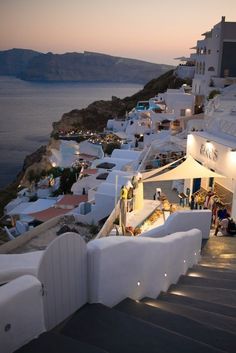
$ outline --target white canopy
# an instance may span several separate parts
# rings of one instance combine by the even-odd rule
[[[158,168],[156,168],[146,172],[144,171],[140,171],[142,174],[142,180],[144,180],[154,176],[156,174],[160,172],[174,164],[177,163],[183,159],[183,157],[181,157],[181,158],[170,163]],[[150,181],[149,179],[148,181]]]
[[[213,172],[196,161],[193,157],[189,155],[185,161],[175,168],[171,170],[156,176],[144,180],[144,182],[158,181],[173,180],[185,179],[204,178],[211,178],[209,177],[219,178],[226,177],[222,175],[214,172]],[[159,172],[159,168],[155,171]]]

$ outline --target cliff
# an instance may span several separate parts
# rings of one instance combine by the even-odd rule
[[[32,50],[24,49],[10,49],[12,50],[0,51],[0,75],[4,75],[17,76],[22,72],[25,70],[31,59],[40,54],[41,53]]]
[[[38,55],[31,60],[25,70],[21,73],[20,78],[32,81],[74,81],[97,82],[131,82],[144,83],[148,81],[153,77],[157,77],[173,67],[169,65],[157,64],[147,62],[139,60],[116,57],[104,54],[86,52],[82,53],[76,53],[56,54],[50,53]]]
[[[102,82],[125,82],[144,83],[155,77],[157,77],[174,67],[169,65],[149,63],[144,61],[113,56],[104,54],[90,52],[57,54],[50,53],[44,54],[36,51],[25,49],[10,49],[12,50],[0,51],[0,75],[9,75],[16,76],[22,79],[32,81],[43,81],[48,82],[63,81]]]

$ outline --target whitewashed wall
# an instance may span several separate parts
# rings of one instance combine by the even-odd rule
[[[213,169],[214,171],[227,177],[236,179],[236,168],[232,167],[236,165],[236,159],[235,152],[231,152],[231,148],[223,144],[224,141],[226,145],[228,140],[222,141],[222,144],[218,142],[214,141],[214,137],[219,139],[220,135],[220,131],[217,135],[219,136],[214,136],[214,132],[211,134],[206,134],[201,136],[201,133],[195,133],[188,134],[187,149],[187,155],[191,154],[192,157],[199,161],[209,169]],[[217,150],[218,154],[217,155],[217,159],[215,160],[208,158],[206,154],[201,153],[201,145],[206,145],[207,139],[211,140],[211,148]],[[229,144],[232,143],[232,139],[229,138]]]
[[[190,267],[199,260],[202,235],[200,230],[193,229],[189,231],[177,233],[161,238],[156,239],[140,237],[111,237],[98,239],[88,243],[88,274],[89,302],[94,303],[99,302],[109,306],[112,306],[124,299],[128,297],[138,300],[146,296],[154,298],[163,290],[167,290],[171,283],[175,283],[180,275],[185,273],[188,267]]]
[[[19,254],[0,254],[0,285],[9,282],[14,279],[21,276],[26,275],[36,275],[37,271],[41,258],[43,254],[43,251],[36,251],[32,252]]]
[[[99,302],[111,306],[128,297],[139,299],[146,296],[154,298],[162,291],[167,290],[171,283],[176,283],[180,275],[185,273],[187,269],[197,262],[200,256],[202,233],[197,229],[193,229],[186,232],[175,233],[162,238],[134,237],[108,237],[95,240],[86,245],[82,238],[76,233],[65,233],[52,242],[43,254],[37,273],[38,279],[30,275],[20,277],[0,287],[0,331],[1,353],[9,353],[23,345],[44,331],[56,326],[87,302],[94,303]]]
[[[189,210],[187,211],[177,211],[170,215],[164,224],[158,227],[152,229],[140,235],[142,237],[150,237],[154,238],[158,237],[162,237],[175,232],[187,231],[191,229],[196,228],[200,230],[202,234],[202,239],[208,239],[209,237],[211,222],[211,218],[212,214],[210,210]]]
[[[176,73],[178,77],[184,79],[188,78],[192,79],[194,76],[195,71],[195,67],[193,66],[186,66],[180,65],[182,66],[178,66],[176,70]]]
[[[26,275],[18,278],[1,287],[0,288],[0,353],[11,353],[39,335],[41,333],[45,331],[41,283],[34,277],[30,275]]]

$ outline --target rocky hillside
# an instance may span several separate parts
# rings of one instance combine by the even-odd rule
[[[130,111],[136,105],[139,100],[146,100],[160,92],[165,92],[169,88],[179,88],[185,81],[176,77],[173,70],[171,70],[157,78],[153,79],[145,85],[143,89],[132,96],[121,99],[114,97],[109,101],[97,101],[91,104],[85,109],[79,110],[75,109],[68,113],[64,114],[59,122],[53,123],[53,135],[57,134],[60,130],[67,131],[73,130],[74,128],[81,129],[94,129],[102,131],[105,126],[108,119],[113,117],[121,117],[125,115],[126,111]]]
[[[2,75],[19,76],[26,68],[31,59],[40,54],[41,53],[32,50],[24,49],[10,49],[12,50],[0,51],[0,75]]]
[[[148,82],[151,78],[159,76],[174,66],[160,64],[156,64],[143,61],[112,56],[103,54],[88,52],[83,53],[77,53],[55,54],[52,53],[42,54],[33,58],[29,63],[27,67],[20,76],[23,80],[38,81],[65,81],[108,82],[134,82],[143,83]]]

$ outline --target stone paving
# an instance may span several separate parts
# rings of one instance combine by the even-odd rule
[[[153,196],[156,190],[156,188],[161,188],[162,191],[166,196],[170,203],[179,203],[178,191],[172,190],[172,181],[163,181],[161,182],[147,182],[143,183],[144,185],[144,199],[153,199]]]
[[[201,264],[207,266],[223,268],[234,270],[236,270],[236,237],[222,236],[213,236],[203,243]]]

